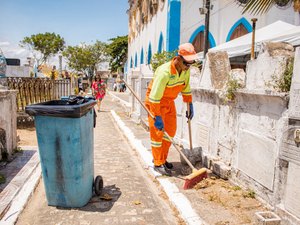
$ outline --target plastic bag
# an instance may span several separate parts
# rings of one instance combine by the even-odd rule
[[[85,98],[81,96],[71,96],[67,99],[61,100],[54,100],[36,104],[30,105],[25,107],[25,112],[31,116],[50,116],[54,117],[73,118],[79,118],[83,116],[87,113],[93,108],[96,103],[95,99],[93,97],[87,98]]]

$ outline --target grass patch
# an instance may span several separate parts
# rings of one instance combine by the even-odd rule
[[[15,152],[13,153],[18,153],[23,152],[23,149],[20,147],[16,147],[13,151]]]
[[[254,199],[255,197],[255,192],[252,190],[248,190],[248,191],[243,193],[243,197],[246,198],[250,198]]]
[[[237,191],[241,190],[241,187],[237,186],[233,186],[232,189],[232,190]]]
[[[6,182],[6,179],[4,175],[2,174],[0,174],[0,184],[2,184]]]

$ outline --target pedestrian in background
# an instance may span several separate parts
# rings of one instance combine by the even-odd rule
[[[176,133],[176,109],[174,100],[176,99],[179,93],[181,93],[184,102],[189,103],[189,113],[186,113],[187,118],[192,119],[193,115],[193,108],[191,91],[190,86],[190,67],[198,57],[197,56],[193,45],[189,43],[186,43],[179,46],[178,55],[174,57],[171,61],[164,64],[158,67],[155,72],[153,78],[148,87],[145,102],[146,106],[150,111],[155,118],[154,120],[150,115],[148,117],[150,132],[152,154],[154,161],[154,170],[164,175],[171,176],[172,163],[167,162],[167,158],[171,142],[165,135],[164,137],[163,129],[173,138]]]
[[[113,89],[113,91],[117,91],[117,84],[114,80]]]
[[[97,111],[100,112],[100,108],[101,104],[102,101],[105,96],[106,92],[106,86],[105,82],[101,79],[100,75],[96,75],[95,80],[92,84],[92,92],[94,97],[96,98],[97,102]]]
[[[83,79],[81,73],[78,77],[78,81],[77,79],[78,83],[78,92],[81,93],[79,92],[83,91]]]

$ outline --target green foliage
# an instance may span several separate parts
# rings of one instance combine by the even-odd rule
[[[127,59],[128,45],[128,37],[127,35],[125,36],[117,36],[116,38],[112,38],[108,41],[112,41],[107,46],[106,51],[109,56],[110,56],[109,65],[111,69],[112,72],[116,72],[120,69],[124,70],[123,69]]]
[[[46,32],[45,34],[41,33],[34,35],[29,36],[31,37],[25,37],[20,43],[21,47],[29,49],[33,54],[38,64],[37,66],[47,62],[48,59],[52,56],[63,50],[65,46],[65,42],[64,39],[57,34],[53,33]],[[38,57],[37,52],[40,53],[40,57]]]
[[[155,53],[152,58],[150,63],[153,71],[154,71],[161,65],[169,61],[174,57],[175,57],[176,53],[176,51],[169,52],[165,51],[164,51],[160,53]]]
[[[282,77],[278,78],[273,76],[272,78],[273,78],[274,83],[273,87],[280,92],[289,92],[290,90],[292,80],[293,72],[294,59],[293,58],[287,61],[287,63],[286,68]]]
[[[232,189],[232,190],[237,191],[241,190],[241,187],[237,186],[233,186]]]
[[[99,63],[104,62],[107,60],[106,48],[106,44],[102,42],[98,41],[96,41],[96,43],[92,45],[80,44],[82,45],[74,46],[69,46],[64,50],[62,54],[66,59],[69,68],[73,69],[78,72],[80,72],[86,74],[90,76],[93,76],[94,72],[96,69],[96,67]]]
[[[300,4],[299,0],[249,0],[245,5],[243,10],[242,12],[243,14],[247,12],[247,13],[258,14],[262,14],[267,13],[270,9],[270,8],[276,4],[280,6],[284,6],[289,4],[287,3],[293,2],[294,4],[294,9],[297,13],[298,12],[300,11]]]
[[[2,174],[0,174],[0,184],[2,184],[6,182],[6,179],[4,175]]]
[[[248,191],[243,193],[243,197],[246,198],[250,198],[254,199],[255,197],[255,192],[252,190],[248,190]]]
[[[226,100],[233,101],[235,97],[235,96],[234,92],[238,89],[242,87],[242,85],[237,81],[239,80],[233,79],[229,79],[227,86],[226,96]]]
[[[18,147],[15,148],[13,152],[15,153],[19,153],[23,152],[23,149],[22,148],[18,146]]]

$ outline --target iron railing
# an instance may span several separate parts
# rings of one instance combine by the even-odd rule
[[[63,96],[67,96],[71,95],[71,84],[70,80],[66,79],[58,80],[52,80],[48,78],[31,78],[10,77],[6,78],[2,78],[1,83],[6,85],[9,90],[18,90],[17,99],[17,111],[19,112],[25,110],[25,106],[32,104],[39,103],[46,101],[52,100],[59,99]]]

